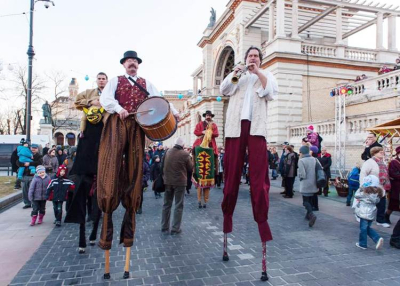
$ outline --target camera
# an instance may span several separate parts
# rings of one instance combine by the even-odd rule
[[[49,2],[45,2],[44,5],[44,6],[47,10],[50,6],[50,3]]]

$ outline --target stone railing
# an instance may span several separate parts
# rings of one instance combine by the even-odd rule
[[[391,72],[383,74],[356,82],[349,82],[348,84],[354,87],[353,94],[347,95],[346,100],[346,105],[357,104],[361,102],[371,101],[396,96],[398,95],[398,89],[400,89],[400,70],[396,70]],[[341,87],[345,84],[341,84],[337,90]]]
[[[350,116],[346,117],[346,129],[347,139],[350,141],[354,141],[361,142],[367,133],[366,129],[377,125],[387,121],[393,120],[400,117],[400,111],[394,110],[389,110],[385,112],[371,113],[362,115]],[[335,119],[328,119],[330,120],[308,123],[304,123],[297,125],[288,127],[288,140],[291,144],[298,145],[301,143],[301,139],[306,136],[306,131],[308,126],[313,125],[315,131],[319,133],[324,139],[324,143],[333,146],[335,142]]]
[[[378,52],[366,49],[354,48],[345,48],[345,58],[352,60],[365,61],[371,61],[375,62],[377,59]]]
[[[336,47],[329,46],[325,45],[319,45],[315,44],[303,43],[301,46],[301,53],[308,54],[314,56],[332,57],[336,57]]]
[[[309,43],[303,42],[301,45],[301,53],[306,54],[313,56],[330,57],[337,58],[335,57],[340,57],[340,53],[338,53],[338,48],[334,45],[326,45]],[[368,49],[344,47],[344,58],[351,60],[363,61],[376,62],[377,60],[378,52],[374,50]]]

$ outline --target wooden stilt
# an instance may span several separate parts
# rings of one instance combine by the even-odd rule
[[[104,279],[110,279],[110,254],[109,250],[105,250],[105,268]]]
[[[267,281],[268,279],[266,263],[266,242],[262,242],[262,272],[261,281]]]
[[[123,278],[125,279],[129,278],[130,259],[131,251],[130,252],[131,248],[132,247],[127,247],[126,250],[126,256],[124,272]]]
[[[224,239],[223,254],[223,261],[229,261],[229,257],[227,251],[227,233],[224,233]]]

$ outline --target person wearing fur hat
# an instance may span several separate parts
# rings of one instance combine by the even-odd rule
[[[376,219],[377,209],[376,205],[385,194],[385,191],[383,190],[378,177],[372,175],[368,175],[363,178],[362,187],[356,192],[355,197],[355,203],[353,204],[355,209],[355,214],[360,220],[360,229],[359,242],[355,245],[362,249],[367,249],[367,235],[376,243],[376,248],[377,250],[381,248],[383,244],[383,238],[374,230],[371,227],[372,221]]]
[[[391,185],[391,189],[389,192],[389,202],[388,207],[386,211],[386,217],[385,219],[387,223],[391,224],[390,219],[390,215],[391,215],[393,211],[398,212],[400,212],[400,146],[398,146],[395,150],[396,154],[395,158],[389,163],[389,174]]]
[[[46,191],[50,181],[50,177],[46,174],[45,167],[41,165],[36,167],[36,174],[30,184],[29,189],[28,195],[29,199],[32,203],[33,209],[31,213],[31,221],[30,226],[34,226],[38,217],[38,224],[42,224],[45,213],[46,205]]]
[[[302,146],[300,149],[300,158],[298,165],[298,174],[300,181],[300,192],[303,198],[303,205],[307,211],[306,218],[309,222],[309,227],[312,227],[314,225],[317,218],[313,212],[313,200],[314,196],[318,191],[316,183],[316,164],[319,164],[318,160],[310,155],[310,150],[308,146]]]
[[[211,124],[212,132],[212,137],[208,147],[212,148],[214,153],[214,160],[216,168],[214,172],[216,177],[217,173],[218,159],[218,150],[215,137],[216,139],[219,135],[217,124],[213,122],[214,114],[208,109],[203,115],[204,121],[200,121],[195,128],[194,133],[197,137],[194,143],[192,148],[194,152],[196,146],[200,146],[202,142],[207,129]],[[199,208],[206,208],[206,205],[209,199],[210,188],[201,188],[200,185],[197,189],[198,201]],[[204,203],[202,205],[202,196]]]
[[[62,208],[63,202],[68,199],[68,193],[73,191],[75,188],[75,183],[67,178],[67,168],[65,165],[61,165],[58,169],[56,176],[50,182],[47,189],[46,194],[46,199],[53,201],[53,205],[55,218],[55,223],[57,227],[61,226],[62,212]]]

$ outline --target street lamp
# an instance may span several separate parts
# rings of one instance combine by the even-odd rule
[[[31,122],[32,118],[31,111],[32,84],[32,64],[34,55],[35,55],[33,47],[33,19],[34,7],[35,3],[40,2],[44,2],[44,6],[46,9],[50,7],[50,4],[55,5],[53,1],[49,0],[31,0],[30,7],[30,31],[28,51],[27,50],[28,58],[28,79],[27,88],[26,121],[26,141],[31,144]]]

